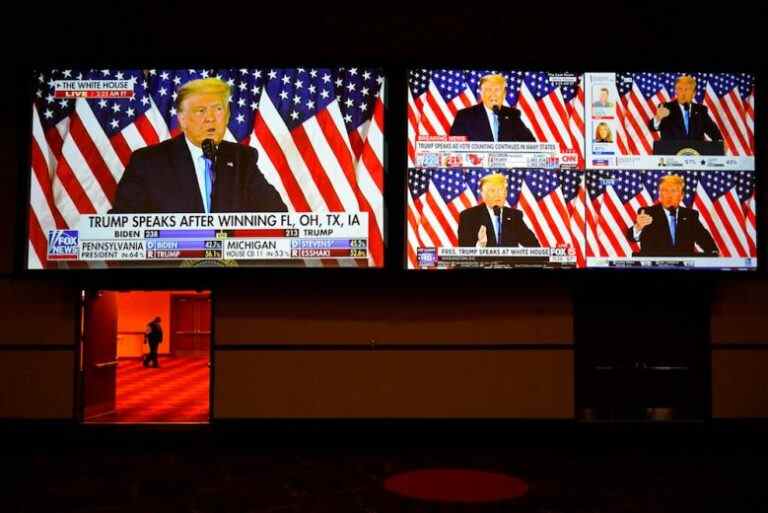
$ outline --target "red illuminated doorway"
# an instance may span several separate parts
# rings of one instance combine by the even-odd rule
[[[210,417],[211,349],[211,291],[167,291],[98,291],[99,297],[111,297],[114,312],[111,332],[103,327],[109,317],[92,302],[84,301],[81,328],[90,337],[83,337],[81,348],[82,362],[82,420],[87,423],[207,423]],[[144,338],[148,323],[159,316],[164,338],[158,349],[158,367],[144,365],[149,348]],[[94,378],[96,371],[86,364],[94,351],[111,354],[107,367],[113,372],[109,377],[101,368],[100,381]],[[95,410],[91,406],[92,398],[107,395],[112,389],[113,407]]]
[[[84,291],[81,295],[81,337],[80,370],[84,386],[83,405],[83,418],[95,418],[111,414],[116,410],[117,368],[119,364],[117,357],[117,297],[115,292],[102,291],[88,292]]]
[[[178,356],[202,356],[210,353],[211,337],[211,300],[210,295],[190,294],[171,294],[171,323],[172,331],[170,335],[171,352]]]

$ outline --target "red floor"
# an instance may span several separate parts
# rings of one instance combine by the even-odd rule
[[[139,359],[120,359],[117,375],[117,386],[116,411],[87,420],[98,422],[126,422],[130,423],[159,422],[207,422],[209,418],[209,394],[210,370],[207,357],[180,357],[160,356],[158,368],[145,368]]]

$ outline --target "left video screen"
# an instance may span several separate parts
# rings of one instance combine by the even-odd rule
[[[254,68],[228,69],[41,69],[33,73],[29,172],[30,176],[27,252],[27,269],[84,269],[208,267],[382,267],[384,263],[384,72],[378,68],[348,67],[324,68]]]

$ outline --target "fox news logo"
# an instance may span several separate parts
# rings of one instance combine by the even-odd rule
[[[49,260],[77,260],[78,256],[78,230],[50,230],[48,236],[48,252],[47,256]]]
[[[436,248],[417,248],[417,256],[420,269],[421,268],[436,267],[438,258]]]

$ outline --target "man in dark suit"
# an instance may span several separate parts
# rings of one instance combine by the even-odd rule
[[[146,326],[144,343],[149,345],[149,353],[143,358],[143,366],[148,368],[151,364],[155,368],[159,367],[157,350],[163,339],[163,332],[161,326],[161,319],[158,315]]]
[[[684,75],[678,78],[675,87],[676,98],[672,101],[660,104],[653,118],[650,119],[648,125],[651,131],[659,131],[661,139],[667,141],[686,141],[690,140],[705,141],[705,134],[711,141],[721,141],[723,137],[717,126],[709,115],[707,107],[701,104],[693,103],[696,90],[696,79],[690,76]]]
[[[189,81],[179,89],[175,106],[182,134],[172,139],[137,150],[133,153],[118,185],[114,203],[110,213],[192,213],[215,212],[285,212],[287,208],[276,190],[266,179],[257,167],[257,154],[254,149],[243,145],[223,141],[229,118],[229,105],[230,89],[227,83],[217,78]]]
[[[451,127],[449,136],[465,136],[470,141],[493,141],[497,142],[506,141],[536,142],[535,138],[531,132],[525,125],[521,119],[519,109],[503,106],[503,102],[506,95],[506,79],[500,75],[486,75],[480,79],[480,91],[482,103],[458,111]]]
[[[710,234],[699,219],[699,213],[695,210],[680,206],[685,184],[682,177],[674,175],[666,175],[659,181],[659,203],[647,208],[640,208],[634,225],[627,230],[627,238],[631,241],[639,241],[641,250],[636,256],[718,256],[717,247]],[[703,253],[697,253],[695,245],[700,247]]]
[[[524,223],[521,211],[513,208],[504,206],[507,196],[507,180],[505,176],[500,174],[490,174],[483,177],[480,182],[483,203],[462,211],[460,215],[458,231],[459,246],[466,247],[495,247],[499,246],[514,247],[518,246],[531,247],[539,247],[538,242],[534,234]]]

